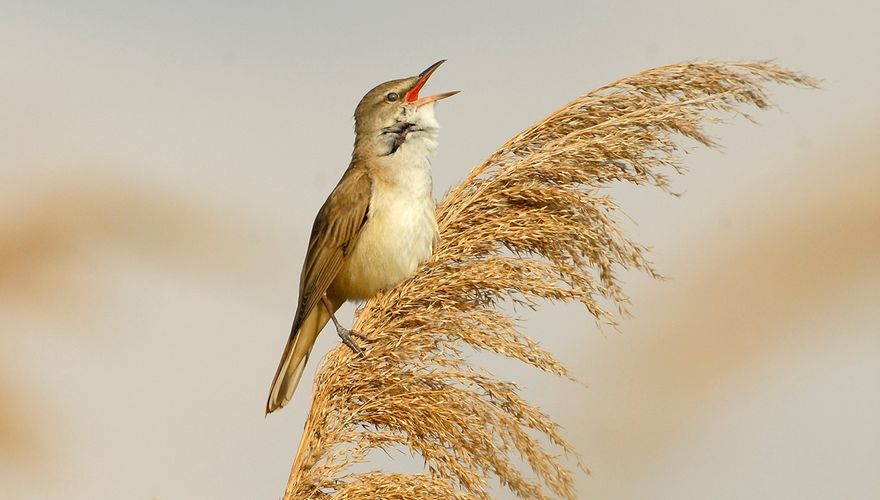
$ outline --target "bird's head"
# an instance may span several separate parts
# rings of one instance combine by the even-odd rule
[[[433,64],[416,76],[385,82],[372,89],[362,98],[355,111],[355,132],[358,141],[366,141],[381,155],[392,154],[411,137],[417,137],[420,133],[432,138],[436,135],[438,125],[434,116],[433,106],[436,101],[455,95],[458,91],[448,92],[422,97],[418,95],[432,74],[445,60],[442,60]]]

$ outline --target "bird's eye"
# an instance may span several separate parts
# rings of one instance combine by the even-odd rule
[[[391,92],[386,95],[386,101],[391,102],[397,101],[399,99],[399,95],[395,92]]]

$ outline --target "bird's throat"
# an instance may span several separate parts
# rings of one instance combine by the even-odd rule
[[[392,155],[406,142],[408,135],[416,130],[416,124],[403,122],[390,127],[386,127],[382,132],[382,140],[388,144],[388,152],[383,155],[385,156]]]
[[[407,150],[408,155],[429,157],[437,147],[437,129],[433,127],[425,127],[412,123],[402,122],[383,129],[378,139],[378,146],[377,150],[378,156],[390,156],[400,154],[401,149]]]

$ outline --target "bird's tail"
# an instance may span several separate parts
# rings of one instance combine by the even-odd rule
[[[312,348],[319,333],[330,319],[330,314],[322,303],[318,303],[296,330],[292,332],[286,345],[272,384],[266,407],[266,415],[283,407],[291,398],[302,374]]]

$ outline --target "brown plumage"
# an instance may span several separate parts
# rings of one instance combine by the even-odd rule
[[[367,216],[371,187],[364,168],[353,162],[319,212],[313,225],[306,257],[301,274],[298,303],[290,335],[274,377],[266,407],[267,414],[281,407],[290,399],[301,376],[313,345],[319,333],[330,319],[330,314],[335,312],[347,299],[345,291],[332,286],[344,264],[345,257],[356,244],[358,236]],[[325,293],[332,306],[332,311],[327,311],[320,302]]]
[[[284,406],[291,398],[303,371],[316,338],[329,320],[334,319],[339,335],[351,348],[361,352],[348,331],[335,320],[334,314],[345,301],[365,299],[382,289],[390,287],[409,277],[431,253],[438,235],[434,213],[429,158],[436,147],[437,124],[433,115],[433,103],[455,92],[419,98],[418,92],[443,60],[418,75],[381,84],[365,94],[355,112],[355,143],[351,164],[316,216],[301,276],[297,309],[290,334],[272,384],[266,406],[267,414]]]

